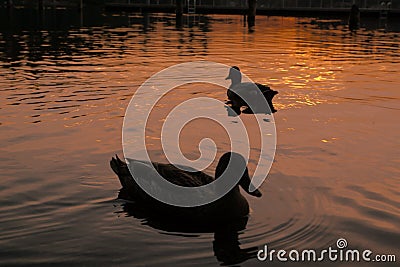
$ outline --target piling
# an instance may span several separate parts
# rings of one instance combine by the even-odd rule
[[[255,25],[255,20],[257,5],[257,0],[248,0],[248,7],[247,22],[249,29],[253,28]]]
[[[176,11],[175,9],[176,17],[176,27],[181,27],[183,22],[183,1],[185,0],[176,0]]]
[[[13,8],[13,0],[7,0],[7,8]]]
[[[354,31],[358,29],[360,24],[360,11],[357,5],[355,4],[353,4],[351,8],[349,20],[349,30]]]

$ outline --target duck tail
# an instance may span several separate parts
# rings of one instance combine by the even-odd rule
[[[275,95],[279,93],[278,92],[274,90],[268,90],[270,91],[263,92],[264,97],[268,104],[272,113],[275,113],[277,111],[274,106],[272,101]]]
[[[129,171],[127,164],[118,157],[118,155],[115,155],[115,158],[113,157],[110,162],[110,165],[112,169],[118,177],[123,188],[126,189],[131,189],[134,184],[133,179]]]

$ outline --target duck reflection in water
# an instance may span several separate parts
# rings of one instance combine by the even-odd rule
[[[202,234],[210,233],[214,233],[213,248],[214,254],[217,260],[223,265],[232,265],[244,262],[257,256],[258,247],[241,248],[240,246],[239,235],[245,231],[248,220],[248,216],[246,216],[227,221],[219,221],[214,224],[203,224],[192,220],[179,218],[179,220],[158,216],[150,212],[137,203],[133,202],[127,202],[122,204],[122,209],[121,213],[125,213],[127,216],[131,216],[137,219],[140,219],[142,224],[164,232],[175,234],[189,238],[198,236]]]
[[[213,249],[218,260],[225,264],[233,264],[245,261],[250,258],[255,257],[257,249],[256,247],[244,250],[239,247],[239,232],[246,228],[249,211],[249,205],[246,199],[241,195],[239,186],[247,193],[256,197],[261,197],[261,192],[257,189],[250,191],[251,182],[245,160],[239,153],[228,152],[221,156],[215,171],[215,180],[222,176],[229,177],[239,176],[240,178],[235,186],[227,193],[213,202],[204,205],[192,207],[179,207],[164,203],[150,196],[136,183],[128,169],[128,165],[117,157],[113,158],[110,162],[111,167],[118,177],[122,186],[118,198],[131,201],[132,203],[123,205],[125,212],[137,218],[144,219],[143,223],[154,228],[170,232],[193,233],[214,233]],[[148,180],[153,187],[158,185],[151,182],[152,178],[145,175],[151,173],[150,168],[155,168],[168,182],[187,187],[197,187],[213,182],[214,178],[202,172],[193,170],[189,171],[177,167],[171,164],[166,164],[127,159],[131,169],[142,170],[140,177],[135,178]]]

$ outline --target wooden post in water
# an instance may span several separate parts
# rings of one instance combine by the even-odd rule
[[[183,16],[183,1],[185,0],[176,0],[176,27],[180,27],[182,26]]]
[[[82,28],[83,25],[83,0],[80,0],[79,8],[80,14],[80,24]]]
[[[355,4],[353,4],[350,11],[349,24],[349,29],[350,31],[354,31],[358,29],[359,28],[360,20],[360,11],[357,5]]]
[[[255,20],[257,4],[257,0],[248,0],[248,8],[247,21],[249,29],[254,27],[255,25]]]

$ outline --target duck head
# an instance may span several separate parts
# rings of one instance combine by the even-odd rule
[[[240,174],[242,175],[238,183],[242,187],[244,191],[253,196],[257,197],[261,197],[262,193],[257,189],[251,192],[250,193],[250,188],[251,180],[249,176],[248,171],[245,160],[240,154],[233,152],[226,152],[220,159],[215,172],[215,178],[217,179],[223,174],[229,177],[233,177],[236,175]]]
[[[242,76],[239,67],[235,66],[234,66],[230,68],[228,76],[224,79],[227,80],[229,80],[229,78],[232,82],[230,87],[232,87],[237,84],[240,84],[242,79]]]

